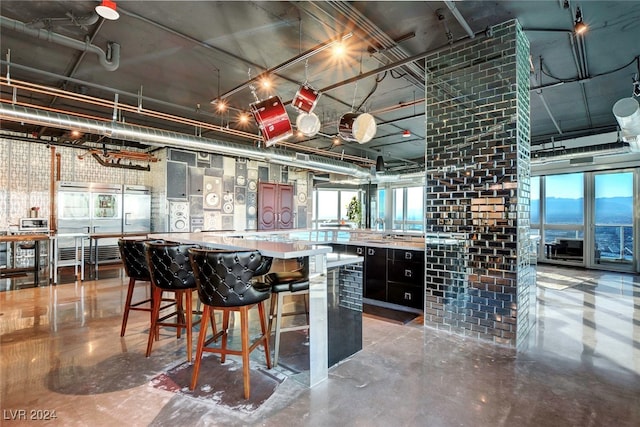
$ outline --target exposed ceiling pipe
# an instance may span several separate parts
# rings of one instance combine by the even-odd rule
[[[23,33],[39,39],[56,43],[76,50],[92,52],[96,54],[101,65],[109,71],[114,71],[118,69],[120,57],[120,44],[113,42],[108,42],[106,52],[99,47],[92,44],[74,39],[43,29],[37,29],[31,28],[25,23],[2,16],[0,16],[0,26],[4,28]]]
[[[549,159],[558,160],[576,159],[587,154],[598,154],[599,156],[629,153],[629,145],[623,142],[612,142],[610,143],[605,143],[584,147],[564,148],[555,150],[541,151],[532,151],[531,156],[531,161],[535,163],[548,161]]]
[[[443,1],[449,9],[452,14],[465,31],[469,37],[473,39],[475,36],[475,34],[468,24],[465,19],[455,5],[454,1],[448,0]]]
[[[38,29],[49,28],[54,25],[57,26],[74,26],[79,27],[85,30],[90,26],[94,25],[101,18],[94,10],[90,14],[83,16],[76,16],[71,12],[65,12],[66,18],[38,18],[31,21],[27,24],[30,28]]]
[[[268,150],[236,143],[226,142],[168,131],[116,122],[105,122],[58,113],[53,113],[41,110],[3,103],[0,103],[0,119],[19,121],[37,125],[76,129],[82,132],[98,134],[112,138],[126,140],[154,146],[179,148],[205,152],[211,152],[220,154],[278,163],[300,168],[332,173],[348,175],[358,179],[368,179],[371,174],[370,170],[348,163],[313,155],[305,155],[300,157],[294,153],[272,148]]]
[[[383,183],[412,182],[412,186],[414,184],[424,184],[426,177],[426,172],[423,170],[416,172],[412,172],[401,174],[392,173],[378,172],[372,182]]]
[[[157,22],[125,9],[118,7],[119,12],[126,15],[142,21],[193,43],[206,49],[221,53],[241,62],[263,73],[267,70],[262,65],[258,64],[227,50],[212,45]],[[291,83],[300,84],[301,82],[297,81],[282,74],[274,73],[275,76]],[[351,104],[342,101],[330,95],[325,95],[326,97],[346,106]]]
[[[541,84],[542,80],[542,58],[540,58],[540,69],[537,77],[533,71],[531,73],[530,81],[537,84],[535,91],[540,99],[540,102],[542,102],[542,105],[547,112],[551,121],[560,135],[562,135],[562,130],[556,119],[551,111],[551,109],[547,103],[547,101],[542,93],[542,88]],[[533,63],[531,63],[532,71],[533,69]]]
[[[383,56],[389,61],[392,62],[403,59],[409,56],[407,52],[399,46],[397,42],[384,31],[375,24],[350,2],[346,1],[329,1],[322,4],[332,7],[335,10],[341,13],[363,33],[363,39],[368,42],[372,40],[379,46],[385,50],[377,53]],[[425,89],[424,81],[425,69],[416,63],[407,63],[404,67],[408,73],[406,79],[421,90]]]
[[[108,162],[103,159],[96,153],[92,153],[93,158],[101,165],[104,167],[110,167],[117,168],[134,170],[143,171],[150,171],[150,166],[134,165],[130,164],[114,163]]]
[[[203,129],[249,140],[253,142],[262,139],[261,135],[213,124],[206,122],[146,109],[140,110],[137,106],[69,92],[53,88],[13,79],[10,84],[6,83],[10,87],[14,89],[22,89],[31,93],[46,94],[60,97],[83,103],[88,103],[94,106],[101,106],[110,110],[116,110],[132,113],[181,125],[186,125],[199,130]],[[340,161],[347,161],[357,164],[374,164],[370,159],[352,155],[347,155],[307,146],[294,142],[281,141],[278,145],[284,148],[289,148],[295,151],[303,151],[327,157],[340,158]],[[56,113],[67,114],[64,110],[48,108],[26,102],[20,102],[18,105],[39,110],[45,110],[49,113]],[[84,116],[84,118],[92,119],[104,123],[104,117],[95,116]],[[0,75],[0,87],[4,84],[5,78]]]
[[[556,120],[547,103],[542,92],[542,90],[537,90],[536,92],[538,95],[549,117],[552,121],[555,127],[559,134],[562,134],[563,132]]]
[[[246,88],[251,86],[251,84],[257,82],[262,76],[269,75],[277,75],[277,73],[293,65],[306,60],[316,54],[333,46],[337,41],[341,40],[343,41],[352,36],[350,32],[337,38],[323,42],[292,58],[291,58],[284,62],[269,69],[264,71],[241,84],[220,95],[211,102],[225,99],[234,94]]]
[[[395,69],[409,63],[421,60],[427,57],[450,49],[454,49],[458,46],[468,42],[468,38],[463,38],[452,43],[424,52],[405,58],[394,63],[388,64],[373,70],[358,75],[325,87],[318,90],[323,93],[330,91],[342,86],[367,78],[371,77],[383,72]]]

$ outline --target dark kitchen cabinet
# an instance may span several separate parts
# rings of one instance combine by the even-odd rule
[[[345,244],[332,244],[333,252],[342,252],[360,256],[364,256],[364,273],[363,294],[364,298],[369,299],[368,303],[375,305],[375,301],[393,304],[423,310],[424,306],[424,271],[425,265],[424,251],[415,250],[393,249]]]
[[[387,262],[387,301],[391,303],[416,308],[422,309],[424,305],[424,251],[419,251],[394,249],[389,251]]]
[[[382,301],[387,301],[387,248],[365,247],[365,263],[364,286],[364,297],[367,298]]]
[[[350,254],[364,257],[365,255],[366,247],[362,246],[345,244],[344,247],[344,252]]]
[[[265,230],[288,229],[293,228],[294,221],[293,217],[294,199],[294,191],[292,185],[266,182],[260,182],[258,188],[258,230]]]

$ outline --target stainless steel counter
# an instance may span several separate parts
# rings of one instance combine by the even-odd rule
[[[149,234],[149,238],[154,238],[198,244],[222,249],[235,250],[259,250],[263,255],[283,259],[289,259],[306,256],[314,256],[328,253],[332,251],[331,247],[319,245],[315,242],[297,239],[289,237],[289,233],[258,233],[254,232],[248,233],[232,233],[201,232],[197,233],[155,233]]]

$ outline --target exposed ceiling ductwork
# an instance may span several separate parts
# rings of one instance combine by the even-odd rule
[[[348,163],[313,155],[300,156],[286,150],[252,147],[237,143],[226,142],[174,132],[117,122],[110,122],[95,120],[3,103],[0,103],[0,119],[18,121],[43,126],[50,126],[77,130],[84,132],[155,146],[179,148],[273,162],[280,164],[323,172],[336,173],[351,176],[357,179],[368,179],[372,176],[370,170]]]
[[[92,44],[61,35],[45,29],[30,28],[27,24],[19,21],[2,16],[0,16],[0,26],[4,28],[23,33],[42,40],[46,40],[64,46],[81,51],[91,52],[97,55],[101,65],[110,71],[114,71],[118,69],[120,60],[120,44],[113,42],[108,43],[106,52],[99,47]]]

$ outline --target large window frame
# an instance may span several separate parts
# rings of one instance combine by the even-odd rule
[[[352,224],[348,221],[347,214],[347,209],[349,204],[354,196],[362,203],[362,191],[358,189],[330,188],[316,188],[313,192],[312,228],[320,228],[323,224],[330,225],[345,225],[356,226],[356,224]]]
[[[531,235],[541,235],[541,243],[538,249],[538,260],[551,263],[577,265],[589,268],[623,271],[636,271],[640,268],[639,243],[640,229],[640,194],[640,168],[621,168],[594,171],[574,172],[554,171],[554,173],[536,175],[531,177]],[[633,175],[626,181],[632,181],[633,210],[631,223],[618,224],[608,223],[600,224],[596,208],[598,176],[606,174],[628,174]],[[556,194],[553,189],[557,188],[559,182],[563,187],[561,192],[566,193],[567,188],[572,186],[567,180],[561,180],[571,175],[576,176],[581,175],[582,196],[581,217],[579,221],[564,220],[560,221],[549,217],[554,207],[549,206],[551,198]],[[629,234],[631,232],[632,256],[622,256],[617,259],[602,256],[601,244],[598,235],[604,225],[625,229],[620,237],[621,243],[620,252],[629,248]],[[583,256],[581,260],[549,259],[549,251],[556,238],[578,239],[583,241]],[[535,212],[537,198],[539,211]]]
[[[391,229],[394,231],[409,232],[423,232],[425,219],[424,216],[424,186],[412,186],[410,187],[396,187],[392,189],[392,216]]]

